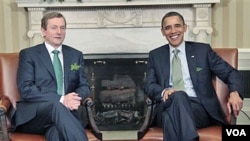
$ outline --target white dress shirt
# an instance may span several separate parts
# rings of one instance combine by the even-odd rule
[[[62,66],[63,78],[63,90],[62,95],[60,101],[61,102],[63,102],[64,94],[65,96],[64,83],[64,74],[63,63],[63,59],[62,46],[60,46],[56,49],[49,44],[45,42],[45,45],[47,49],[50,56],[52,63],[53,61],[54,54],[51,52],[54,50],[58,50],[60,53],[58,55],[59,58]]]
[[[185,41],[184,41],[179,45],[181,46],[176,47],[179,51],[178,55],[181,60],[182,71],[184,83],[185,91],[188,95],[188,96],[193,97],[197,97],[196,93],[195,93],[191,79],[187,61],[185,47]],[[174,55],[173,51],[175,48],[170,45],[169,44],[170,48],[170,66],[172,66],[172,60]],[[173,85],[172,81],[172,77],[170,77],[169,80],[169,86],[171,87]],[[172,76],[172,69],[170,69],[170,76]],[[165,90],[164,90],[162,94],[163,94]]]

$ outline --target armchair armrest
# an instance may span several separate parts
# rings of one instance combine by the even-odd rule
[[[236,118],[233,114],[232,112],[231,122],[230,123],[231,125],[235,125],[236,123]]]
[[[149,127],[152,119],[153,108],[153,104],[154,104],[152,100],[149,98],[147,98],[146,101],[147,110],[146,112],[145,119],[141,127],[137,133],[138,139],[139,140],[143,137],[148,130]]]
[[[102,134],[98,127],[97,126],[95,121],[94,118],[92,110],[92,107],[94,103],[92,99],[90,98],[86,98],[83,102],[83,104],[86,106],[88,121],[91,128],[91,130],[96,137],[101,140],[102,140]]]
[[[7,109],[5,105],[2,105],[2,99],[0,102],[0,140],[7,141],[9,141],[9,136],[8,131],[7,120],[6,113]]]
[[[226,121],[231,125],[236,125],[237,119],[238,118],[234,115],[233,110],[229,116],[226,116]],[[228,111],[227,113],[229,114]],[[232,110],[232,107],[231,108]]]
[[[9,99],[6,98],[8,97],[2,97],[0,101],[0,108],[1,108],[5,111],[3,112],[7,112],[11,105],[11,101],[10,103]]]

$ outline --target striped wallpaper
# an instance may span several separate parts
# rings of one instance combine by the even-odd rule
[[[217,47],[231,47],[246,48],[250,48],[250,16],[246,13],[250,13],[250,1],[248,0],[221,0],[221,2],[213,6],[213,20],[212,25],[214,28],[214,32],[212,36],[212,46]]]

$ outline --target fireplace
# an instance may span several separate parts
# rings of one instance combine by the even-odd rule
[[[94,103],[94,108],[95,120],[100,130],[134,130],[139,129],[144,119],[144,114],[145,96],[143,90],[143,86],[145,78],[147,62],[147,58],[145,54],[104,54],[90,57],[86,56],[85,61],[86,71],[91,88],[92,96]]]

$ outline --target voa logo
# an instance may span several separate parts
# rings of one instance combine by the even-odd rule
[[[246,136],[246,133],[244,129],[226,129],[226,132],[228,136]]]

